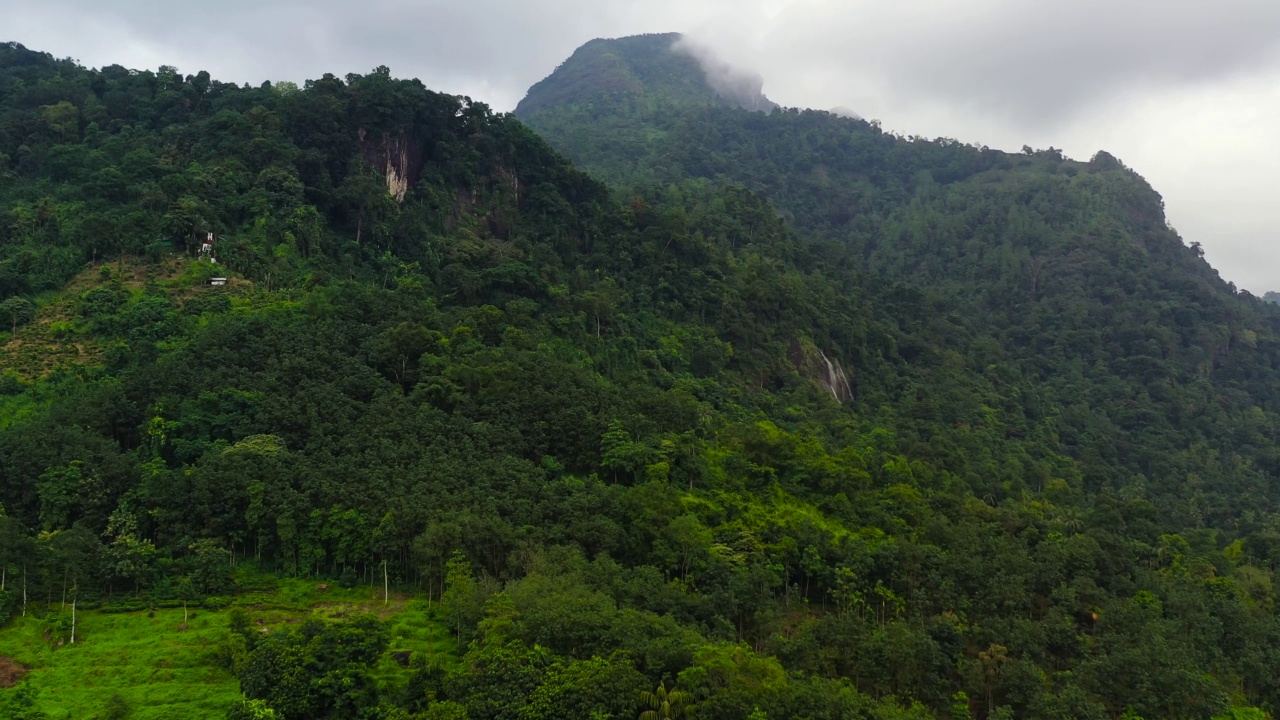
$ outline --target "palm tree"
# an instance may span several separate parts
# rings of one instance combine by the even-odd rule
[[[668,691],[662,681],[655,692],[642,691],[640,694],[641,704],[649,709],[644,710],[639,716],[638,720],[671,720],[685,716],[692,708],[689,694],[675,689]]]
[[[1064,529],[1068,530],[1071,535],[1078,534],[1083,527],[1083,522],[1078,509],[1074,507],[1069,507],[1061,514],[1061,519]]]

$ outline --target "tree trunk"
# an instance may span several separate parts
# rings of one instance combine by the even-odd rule
[[[72,618],[71,631],[70,644],[75,644],[76,614],[76,600],[73,596],[72,611]]]
[[[389,580],[387,568],[387,562],[384,558],[383,566],[384,574],[384,605],[389,604]]]

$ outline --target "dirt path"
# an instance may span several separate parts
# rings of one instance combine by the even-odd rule
[[[15,686],[28,671],[26,667],[7,657],[0,656],[0,688],[10,688]]]

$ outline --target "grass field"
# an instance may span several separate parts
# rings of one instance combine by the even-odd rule
[[[52,720],[91,720],[102,716],[116,696],[130,709],[130,720],[219,720],[239,694],[238,681],[215,662],[214,651],[227,632],[227,612],[194,608],[183,630],[183,609],[158,609],[152,618],[148,612],[110,613],[94,610],[78,612],[77,643],[54,648],[42,636],[40,621],[34,617],[19,618],[0,631],[0,657],[10,658],[30,669],[22,683],[31,687],[37,695],[37,705]],[[255,626],[269,629],[300,622],[309,617],[340,618],[359,613],[374,613],[386,622],[391,640],[388,651],[412,651],[446,663],[456,658],[454,642],[429,602],[394,593],[385,605],[381,594],[366,588],[320,592],[314,582],[281,581],[276,588],[244,594],[234,599],[233,606],[246,610]],[[387,653],[375,671],[382,688],[393,689],[403,684],[410,673]],[[0,690],[0,708],[4,707],[12,690]]]

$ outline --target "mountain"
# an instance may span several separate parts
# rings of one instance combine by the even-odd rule
[[[1274,304],[1280,304],[1280,293],[1270,291],[1265,293],[1264,297],[1264,301]]]
[[[580,165],[608,179],[652,180],[655,164],[653,136],[664,136],[671,130],[667,119],[679,116],[681,112],[713,107],[771,111],[778,107],[762,93],[763,79],[731,68],[674,32],[615,39],[598,39],[585,44],[549,76],[532,87],[518,105],[514,114],[534,127],[555,146]]]
[[[757,75],[739,70],[718,60],[677,33],[632,36],[618,39],[596,39],[582,46],[547,78],[533,86],[516,109],[516,115],[529,115],[545,108],[571,104],[598,105],[602,107],[662,107],[675,104],[721,105],[766,111],[779,107],[763,94],[763,79]]]
[[[662,699],[707,718],[1261,717],[1280,704],[1280,621],[1274,612],[1280,492],[1278,310],[1232,289],[1166,226],[1156,192],[1109,154],[1074,163],[1052,150],[1019,154],[890,135],[871,124],[822,112],[748,109],[716,92],[701,60],[671,50],[674,36],[596,42],[541,84],[519,112],[550,144],[515,117],[393,77],[389,70],[249,88],[175,70],[90,69],[12,44],[0,45],[0,581],[0,651],[31,669],[14,690],[0,690],[5,716],[173,715],[155,694],[118,678],[171,678],[175,666],[239,690],[228,718],[632,718]],[[54,670],[127,640],[126,626],[172,639],[176,658],[114,652],[110,673],[78,671],[77,704]],[[199,606],[199,637],[148,612]],[[110,691],[84,692],[109,675]]]
[[[1240,511],[1232,500],[1211,510],[1174,480],[1187,472],[1180,459],[1191,437],[1229,455],[1244,451],[1268,477],[1280,469],[1267,441],[1241,445],[1233,425],[1259,408],[1272,418],[1280,403],[1271,374],[1280,364],[1280,316],[1269,306],[1226,283],[1167,226],[1160,197],[1139,175],[1103,151],[1086,163],[1071,161],[1054,149],[1011,154],[949,140],[890,135],[874,124],[817,111],[789,109],[768,114],[706,104],[662,112],[626,106],[585,123],[581,106],[571,102],[524,113],[521,117],[566,155],[619,187],[698,180],[737,184],[770,200],[784,219],[830,252],[837,266],[915,289],[955,320],[943,343],[977,373],[1000,367],[1047,403],[1040,412],[1024,408],[1020,431],[1051,438],[1056,451],[1076,458],[1092,490],[1143,485],[1142,493],[1163,496],[1167,511],[1195,525],[1209,513],[1230,524]],[[1271,497],[1268,479],[1255,492]],[[1222,411],[1221,421],[1203,422]]]

